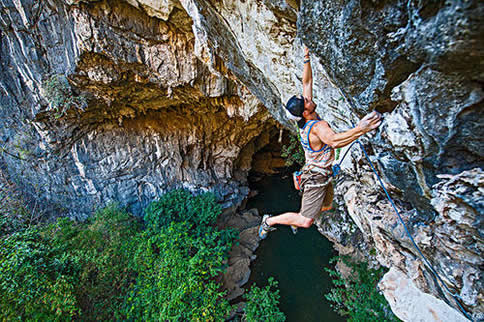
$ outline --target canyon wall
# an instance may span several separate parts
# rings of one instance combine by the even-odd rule
[[[23,190],[41,198],[44,209],[82,218],[112,200],[119,201],[137,215],[157,195],[179,186],[196,191],[213,190],[225,207],[236,207],[248,195],[247,178],[255,152],[277,139],[280,127],[293,128],[281,112],[288,98],[301,92],[302,43],[312,51],[314,94],[318,112],[337,132],[349,129],[366,113],[375,109],[385,114],[379,130],[361,139],[417,243],[450,289],[458,295],[464,308],[477,319],[483,319],[482,265],[483,159],[482,115],[484,72],[484,5],[478,1],[336,1],[232,0],[26,1],[0,0],[0,108],[1,166]],[[442,295],[404,231],[357,144],[342,163],[343,174],[336,179],[339,212],[321,218],[318,229],[335,243],[337,250],[392,268],[379,285],[395,312],[403,321],[464,319],[453,299]]]

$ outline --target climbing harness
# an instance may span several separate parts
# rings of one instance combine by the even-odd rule
[[[337,164],[333,165],[333,176],[337,176],[341,169],[340,166],[348,152],[352,147],[356,143],[358,143],[363,151],[370,165],[372,170],[376,175],[378,179],[380,184],[384,191],[393,208],[404,228],[406,232],[412,243],[417,250],[426,265],[430,270],[436,279],[443,285],[445,289],[453,298],[458,305],[461,311],[465,316],[465,317],[471,321],[473,321],[470,316],[462,306],[458,300],[460,297],[458,294],[451,292],[447,286],[443,281],[437,272],[431,264],[424,255],[416,243],[411,235],[396,206],[389,194],[382,181],[380,177],[376,171],[362,143],[357,139],[350,146],[345,153],[341,161]],[[439,288],[443,294],[442,289],[439,283],[435,283]]]

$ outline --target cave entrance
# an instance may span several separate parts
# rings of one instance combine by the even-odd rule
[[[285,160],[282,156],[283,147],[288,144],[290,134],[286,129],[281,133],[280,129],[274,127],[256,139],[256,150],[252,158],[249,177],[256,176],[271,175],[283,172],[286,170]]]
[[[293,170],[300,168],[297,164],[288,164],[287,160],[283,155],[283,151],[287,149],[291,144],[291,137],[294,139],[293,135],[287,130],[280,131],[282,129],[274,126],[260,135],[253,143],[255,152],[252,155],[249,174],[249,181],[258,180],[262,177],[269,175],[275,175],[277,174],[286,175]],[[294,145],[294,140],[292,144]]]
[[[283,156],[283,152],[285,148],[291,145],[291,137],[295,137],[287,130],[281,130],[280,125],[267,126],[268,127],[262,131],[260,135],[254,138],[244,146],[234,164],[234,179],[250,187],[251,183],[256,182],[267,176],[278,175],[286,176],[293,171],[297,170],[300,166],[296,164],[292,165],[288,165],[285,158]],[[252,191],[251,195],[257,192]]]

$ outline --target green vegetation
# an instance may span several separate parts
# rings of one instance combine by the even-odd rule
[[[69,109],[73,107],[83,110],[87,107],[87,100],[85,96],[81,95],[75,96],[73,91],[66,76],[61,74],[57,75],[52,75],[50,78],[43,82],[42,87],[44,91],[44,95],[48,100],[51,108],[57,112],[54,114],[55,118],[59,118],[66,114]]]
[[[290,141],[288,145],[282,145],[281,156],[286,159],[286,166],[292,166],[294,163],[302,167],[305,162],[305,155],[302,146],[299,141],[299,131],[297,136],[290,134]]]
[[[0,316],[7,319],[34,320],[56,320],[82,316],[87,319],[111,317],[123,301],[123,295],[135,273],[131,270],[126,270],[133,248],[136,234],[141,226],[133,217],[114,206],[110,206],[99,212],[88,222],[78,225],[67,219],[59,219],[57,223],[42,227],[29,228],[14,233],[0,240],[0,288],[3,295],[0,300]]]
[[[147,210],[145,218],[147,229],[142,233],[137,251],[135,252],[133,266],[138,275],[134,287],[130,289],[125,312],[127,317],[142,320],[166,319],[171,320],[222,320],[231,310],[229,303],[223,298],[225,293],[215,279],[225,269],[228,253],[236,236],[236,230],[218,230],[213,226],[221,210],[213,195],[209,194],[192,197],[190,193],[182,190],[168,193],[160,201],[152,203]]]
[[[336,148],[335,151],[335,160],[338,160],[339,158],[340,153],[341,149],[342,148]]]
[[[332,280],[334,286],[331,290],[329,294],[325,294],[325,298],[332,302],[331,306],[342,316],[348,317],[348,321],[358,322],[383,321],[400,321],[393,313],[384,297],[379,292],[377,288],[377,284],[385,272],[385,268],[374,269],[370,269],[367,263],[363,262],[353,262],[348,256],[339,256],[331,259],[330,264],[341,259],[345,265],[349,267],[352,272],[345,278],[337,271],[331,269],[325,268]]]
[[[280,311],[278,307],[280,295],[277,289],[278,282],[271,277],[268,280],[268,285],[264,288],[260,288],[255,285],[252,286],[249,293],[244,294],[244,298],[247,300],[247,304],[245,308],[245,316],[246,321],[265,321],[274,322],[285,321],[285,315]]]
[[[290,134],[289,140],[290,140],[288,145],[283,145],[281,151],[281,156],[286,159],[285,163],[287,167],[288,166],[292,166],[294,164],[298,165],[302,167],[305,163],[305,154],[301,144],[300,143],[300,136],[298,131],[297,135]],[[335,150],[335,160],[338,160],[340,153],[340,147]]]
[[[212,194],[193,196],[189,191],[177,190],[166,194],[148,206],[143,222],[113,204],[99,211],[86,222],[80,224],[64,218],[51,225],[30,227],[26,226],[15,232],[2,230],[0,245],[0,319],[11,320],[125,320],[222,321],[233,308],[224,297],[225,293],[218,282],[227,265],[228,253],[237,237],[237,232],[231,229],[221,230],[216,228],[215,221],[221,210]],[[266,290],[250,296],[248,307],[254,308],[255,303],[269,303],[271,296]],[[256,309],[251,309],[252,316],[260,316]]]

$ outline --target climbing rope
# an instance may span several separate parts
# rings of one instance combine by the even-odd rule
[[[373,171],[376,175],[378,179],[380,184],[397,215],[405,230],[408,236],[427,266],[433,274],[436,279],[443,285],[445,289],[452,297],[458,305],[461,311],[465,316],[465,317],[471,321],[473,321],[470,316],[463,307],[458,300],[458,298],[462,298],[457,294],[451,292],[432,265],[427,259],[419,248],[411,235],[396,206],[389,194],[368,155],[362,144],[359,140],[355,140],[350,146],[345,153],[343,157],[339,163],[333,166],[333,176],[337,176],[341,168],[340,166],[348,152],[352,147],[356,143],[358,143],[363,151]],[[436,283],[439,288],[443,294],[441,286],[437,283]]]

